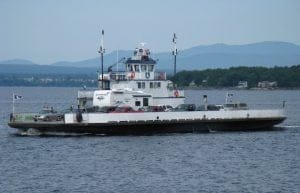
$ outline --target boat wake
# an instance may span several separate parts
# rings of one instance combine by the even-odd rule
[[[274,126],[277,128],[300,128],[300,125],[281,125],[279,126]]]
[[[101,134],[83,133],[73,133],[55,132],[41,132],[35,129],[29,129],[26,131],[18,132],[13,135],[18,136],[24,137],[28,136],[32,137],[36,136],[43,137],[73,137],[90,136],[108,136],[105,134]]]
[[[21,136],[37,136],[41,135],[41,132],[35,129],[29,129],[26,131],[21,131],[16,133],[16,135]]]

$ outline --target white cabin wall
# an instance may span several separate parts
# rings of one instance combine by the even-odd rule
[[[185,98],[181,98],[176,97],[172,98],[154,98],[153,100],[153,104],[154,106],[158,106],[169,105],[173,107],[177,107],[178,105],[186,103],[185,102]]]
[[[96,90],[95,92],[94,90],[93,102],[93,106],[100,106],[98,107],[105,106],[111,106],[111,90]]]
[[[174,90],[171,90],[167,88],[169,81],[147,80],[136,80],[132,81],[128,81],[120,82],[112,81],[111,84],[111,88],[112,90],[123,89],[131,89],[134,91],[140,91],[151,94],[154,97],[173,97],[174,95]],[[151,82],[155,83],[160,82],[161,85],[160,88],[150,88],[150,84]],[[145,84],[145,88],[138,88],[138,82],[144,82]],[[178,90],[179,94],[179,96],[184,96],[184,91],[182,90]]]

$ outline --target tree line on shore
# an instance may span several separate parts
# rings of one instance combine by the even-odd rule
[[[169,77],[178,87],[188,87],[192,85],[194,87],[215,88],[234,87],[238,85],[239,81],[247,81],[248,85],[248,88],[257,87],[258,83],[263,81],[276,82],[278,88],[300,88],[300,65],[294,65],[296,66],[284,67],[275,67],[271,68],[261,67],[234,67],[226,69],[212,69],[188,71],[184,71],[178,72],[175,76]],[[0,86],[46,86],[79,87],[83,86],[92,87],[97,87],[97,74],[22,74],[1,74],[0,79]]]
[[[289,67],[279,67],[277,66],[272,68],[260,67],[234,67],[226,69],[208,69],[204,70],[184,71],[178,72],[175,76],[171,77],[171,80],[180,87],[186,87],[192,85],[200,87],[212,87],[216,88],[227,87],[233,87],[237,86],[239,81],[247,81],[249,88],[253,87],[257,87],[258,82],[267,81],[271,82],[276,81],[279,88],[295,88],[300,87],[300,65],[297,65]]]
[[[81,86],[88,87],[97,87],[97,76],[94,74],[2,74],[0,77],[0,86],[31,86],[52,87],[83,87]]]

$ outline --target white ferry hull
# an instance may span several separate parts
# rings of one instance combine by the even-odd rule
[[[43,133],[44,132],[82,133],[116,135],[125,135],[163,133],[177,133],[192,132],[223,131],[259,130],[272,129],[273,126],[279,124],[285,120],[282,110],[238,110],[236,111],[202,111],[180,112],[154,112],[132,113],[90,113],[82,114],[82,120],[78,123],[75,113],[65,114],[64,121],[51,121],[53,122],[40,121],[36,122],[32,121],[13,121],[9,122],[9,126],[16,128],[22,131],[26,131],[31,128]]]

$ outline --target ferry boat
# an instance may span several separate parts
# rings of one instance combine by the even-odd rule
[[[197,107],[193,104],[185,104],[185,99],[184,90],[178,89],[172,81],[168,80],[165,72],[156,72],[156,65],[157,61],[150,57],[150,50],[142,44],[134,50],[133,56],[124,60],[123,71],[114,71],[115,64],[109,67],[105,74],[103,68],[103,55],[105,51],[103,44],[103,39],[104,33],[102,30],[102,43],[100,49],[102,69],[98,76],[98,89],[92,91],[84,90],[78,91],[78,107],[70,109],[64,112],[56,112],[51,108],[47,108],[39,113],[12,113],[10,117],[9,126],[25,132],[33,130],[43,133],[49,132],[102,134],[115,135],[189,132],[196,132],[226,130],[251,130],[270,129],[275,125],[285,121],[284,109],[267,109],[261,110],[249,109],[245,103],[236,103],[228,102],[225,104],[207,104],[207,95],[203,95],[203,105]],[[173,44],[174,42],[174,73],[176,73],[176,57],[177,53],[176,44],[176,37],[174,33]]]

